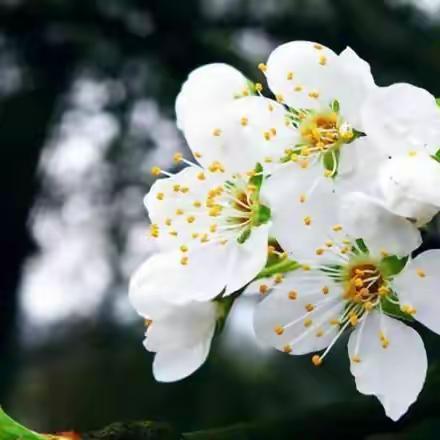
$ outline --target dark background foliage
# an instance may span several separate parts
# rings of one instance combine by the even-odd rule
[[[0,5],[0,200],[2,208],[0,219],[0,402],[11,414],[36,430],[48,432],[70,429],[89,430],[116,420],[153,419],[166,421],[185,431],[243,422],[293,419],[298,438],[311,439],[311,425],[318,438],[332,438],[338,433],[347,438],[391,439],[440,437],[440,339],[421,329],[432,362],[427,384],[419,400],[400,424],[387,423],[376,400],[356,394],[342,343],[321,369],[312,368],[309,357],[293,359],[263,350],[252,342],[249,316],[251,304],[243,301],[204,367],[191,378],[176,384],[155,384],[150,371],[151,357],[141,346],[143,327],[127,303],[127,280],[131,271],[153,250],[146,237],[147,223],[141,200],[152,181],[148,171],[153,164],[172,167],[172,152],[186,148],[174,125],[174,99],[189,71],[202,64],[221,60],[242,69],[252,80],[262,80],[256,67],[278,43],[296,39],[316,40],[338,51],[349,45],[370,62],[378,85],[407,80],[440,96],[440,14],[437,1],[269,0],[1,0]],[[439,246],[436,232],[427,233],[428,247]],[[351,420],[341,425],[341,417]]]

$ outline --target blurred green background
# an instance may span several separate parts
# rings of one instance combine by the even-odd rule
[[[254,342],[251,324],[252,300],[239,302],[222,337],[216,341],[208,363],[188,380],[173,384],[156,384],[151,373],[152,356],[142,348],[143,326],[127,302],[127,279],[134,268],[154,250],[146,233],[148,226],[141,199],[151,183],[150,166],[172,167],[172,153],[187,150],[174,122],[174,100],[187,74],[198,65],[218,61],[231,63],[254,80],[263,81],[256,67],[280,43],[296,39],[315,40],[339,51],[348,45],[370,62],[378,85],[407,80],[440,96],[440,1],[280,0],[0,0],[0,204],[0,404],[13,416],[37,431],[48,432],[71,429],[86,431],[119,420],[152,419],[171,422],[178,430],[188,431],[245,422],[285,419],[294,423],[298,439],[324,438],[413,439],[440,439],[440,339],[419,327],[426,342],[431,365],[427,384],[417,403],[398,425],[387,421],[377,400],[357,394],[348,366],[344,344],[339,344],[322,368],[314,369],[308,357],[294,359],[264,349]],[[426,247],[440,247],[439,235],[434,228],[426,234]]]

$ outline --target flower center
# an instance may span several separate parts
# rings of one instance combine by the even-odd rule
[[[346,300],[353,304],[363,305],[367,309],[375,307],[379,302],[381,297],[386,295],[389,291],[386,281],[377,265],[371,262],[367,262],[347,267],[345,286],[345,290],[343,296]]]

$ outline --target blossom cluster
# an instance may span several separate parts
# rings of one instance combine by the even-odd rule
[[[144,199],[151,222],[150,234],[160,249],[135,272],[130,283],[130,301],[146,323],[145,349],[154,352],[153,373],[158,381],[177,381],[193,373],[207,358],[211,343],[238,295],[255,293],[259,299],[253,316],[256,338],[293,357],[309,353],[313,364],[319,366],[343,333],[350,333],[347,352],[358,392],[378,397],[388,417],[397,421],[417,398],[425,380],[428,360],[422,339],[410,325],[415,319],[436,333],[440,333],[440,250],[416,251],[423,243],[421,232],[440,210],[440,112],[435,99],[428,91],[403,82],[384,87],[376,86],[368,63],[349,48],[338,54],[318,43],[295,41],[278,46],[258,68],[264,74],[269,90],[265,98],[262,84],[252,82],[232,66],[219,63],[206,65],[192,71],[176,99],[177,122],[195,159],[189,161],[177,152],[173,160],[183,168],[175,174],[153,167],[152,174],[159,176]]]

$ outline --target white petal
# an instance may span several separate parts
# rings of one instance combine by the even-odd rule
[[[375,395],[380,401],[385,409],[386,415],[395,421],[405,414],[409,407],[417,398],[423,386],[425,380],[427,367],[427,359],[423,341],[415,331],[401,322],[387,316],[383,316],[382,326],[378,312],[372,312],[367,318],[359,341],[359,336],[362,326],[357,327],[350,337],[348,345],[348,350],[351,361],[354,356],[359,356],[360,362],[351,362],[351,371],[355,379],[358,391],[367,395]],[[389,341],[388,348],[383,348],[379,337],[381,330]]]
[[[245,76],[235,68],[229,65],[221,63],[214,63],[199,67],[190,73],[187,80],[183,85],[181,90],[176,100],[176,114],[178,127],[185,131],[186,123],[191,120],[196,119],[202,114],[208,112],[232,101],[238,96],[242,94],[244,90],[248,90],[248,82]]]
[[[440,110],[436,104],[434,96],[425,90],[405,83],[398,83],[388,87],[378,88],[371,94],[362,109],[363,128],[365,132],[377,146],[391,155],[400,154],[405,154],[410,151],[428,152],[434,154],[438,148],[438,143],[440,136]]]
[[[225,294],[229,294],[235,292],[256,277],[260,271],[264,268],[267,258],[267,250],[270,224],[265,224],[252,229],[250,236],[243,244],[237,244],[232,247],[230,261],[230,270]]]
[[[337,82],[336,71],[335,69],[338,57],[332,50],[316,43],[305,41],[293,41],[279,46],[271,53],[267,62],[267,68],[266,75],[269,86],[275,95],[281,95],[289,106],[296,108],[320,108],[329,104],[335,98],[332,89]],[[308,96],[315,91],[319,94],[319,98]]]
[[[192,301],[206,301],[220,294],[226,285],[228,273],[229,247],[215,243],[207,243],[191,250],[187,254],[188,260],[186,265],[181,264],[182,253],[178,251],[173,251],[157,254],[148,259],[137,273],[136,280],[130,292],[130,298],[134,306],[141,315],[149,317],[152,312],[150,312],[151,303],[158,295],[163,302],[174,304],[182,304]]]
[[[296,142],[297,136],[296,130],[285,126],[285,108],[273,100],[256,96],[251,96],[238,99],[211,112],[205,112],[197,118],[189,120],[186,125],[185,136],[189,145],[193,152],[198,152],[198,161],[206,168],[215,161],[222,163],[228,173],[247,171],[254,168],[257,162],[264,162],[268,159],[274,161],[280,157],[286,148]]]
[[[338,204],[338,197],[335,192],[332,180],[322,176],[320,167],[314,167],[310,169],[303,169],[294,163],[283,166],[272,175],[263,186],[261,194],[262,200],[266,202],[272,211],[273,233],[283,248],[294,256],[292,257],[299,260],[316,258],[316,249],[323,246],[332,231],[332,226],[338,223],[339,216],[336,208]]]
[[[369,64],[355,53],[351,48],[347,47],[338,57],[337,62],[338,80],[335,85],[334,92],[334,96],[339,101],[342,114],[345,119],[348,120],[353,127],[360,131],[363,129],[360,113],[360,108],[370,92],[376,88]]]
[[[340,286],[336,285],[329,277],[318,274],[311,281],[310,274],[298,270],[289,274],[281,284],[276,286],[276,290],[267,297],[257,306],[254,317],[254,328],[257,338],[283,352],[288,344],[292,350],[290,354],[303,354],[320,350],[328,346],[339,330],[337,326],[332,325],[330,321],[338,318],[344,308],[344,304],[341,298]],[[275,331],[279,326],[284,327],[284,332],[280,335]],[[306,307],[314,304],[315,310],[308,312]],[[293,291],[297,294],[296,299],[290,299]],[[322,290],[326,286],[329,290],[325,296]]]
[[[159,234],[155,241],[162,250],[174,249],[183,244],[191,245],[195,240],[191,237],[194,232],[208,231],[212,220],[206,213],[206,209],[193,207],[196,201],[204,203],[208,192],[212,188],[223,183],[225,179],[224,174],[220,175],[204,172],[202,168],[189,166],[171,177],[157,179],[150,189],[144,200],[145,205],[152,223],[158,227]],[[189,191],[173,190],[176,185],[182,188],[186,187]],[[188,222],[188,216],[194,216],[195,220],[192,224]],[[204,181],[197,178],[201,172],[204,176]],[[177,232],[177,236],[169,233],[173,231]],[[168,220],[172,221],[171,225],[167,225]],[[177,215],[177,210],[181,210],[181,214]]]
[[[361,238],[364,240],[372,254],[379,256],[384,253],[401,256],[406,256],[421,245],[422,239],[419,231],[412,223],[404,218],[392,213],[386,209],[375,199],[363,193],[357,192],[352,192],[342,196],[340,208],[341,212],[341,221],[348,233],[355,238]]]
[[[187,377],[197,370],[205,361],[209,353],[212,335],[211,337],[190,348],[178,350],[158,352],[155,356],[153,363],[153,374],[156,380],[160,382],[171,382],[178,381]]]
[[[438,190],[440,186],[440,164],[425,153],[419,153],[414,156],[403,155],[395,157],[391,160],[381,169],[380,176],[380,184],[385,202],[388,208],[401,215],[417,220],[419,224],[428,222],[436,213],[440,208],[440,194]]]
[[[156,352],[165,351],[178,350],[186,348],[190,348],[210,336],[215,325],[216,321],[216,307],[214,302],[194,302],[181,306],[175,307],[166,314],[157,319],[154,315],[151,318],[152,322],[148,327],[144,344],[147,350]]]
[[[388,161],[388,157],[379,150],[371,146],[368,138],[365,136],[357,139],[351,143],[343,146],[340,151],[338,170],[336,181],[339,190],[343,192],[360,191],[379,196],[381,194],[378,180],[379,172],[381,165]]]
[[[436,249],[423,252],[414,259],[408,263],[404,270],[396,277],[393,283],[393,287],[397,294],[402,305],[408,305],[414,307],[416,310],[414,317],[420,322],[436,333],[440,334],[440,250]]]

